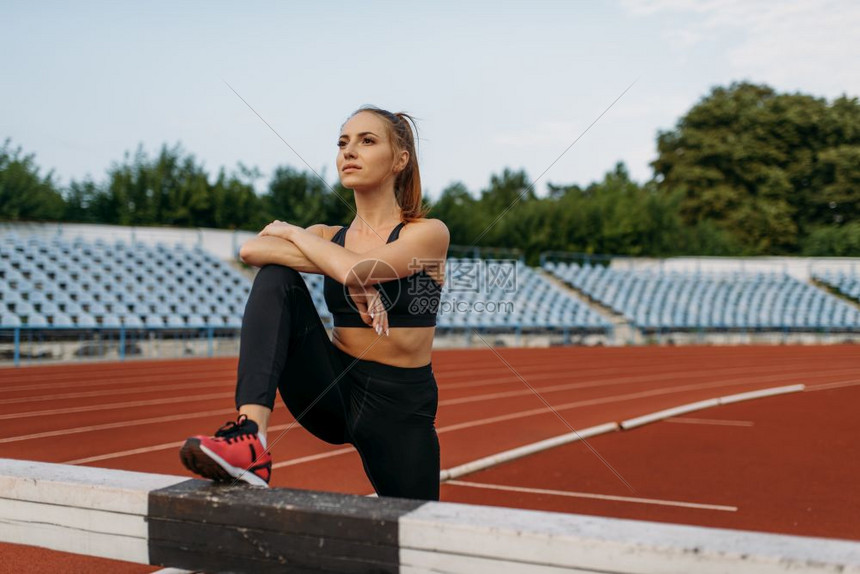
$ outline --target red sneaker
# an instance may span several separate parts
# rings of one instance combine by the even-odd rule
[[[270,454],[262,445],[258,436],[258,425],[241,414],[235,422],[229,422],[219,429],[213,437],[198,435],[187,439],[180,452],[180,457],[186,468],[199,475],[217,481],[226,481],[241,480],[255,486],[268,487],[271,474],[272,459]]]

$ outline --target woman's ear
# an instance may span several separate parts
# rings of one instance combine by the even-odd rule
[[[394,173],[399,173],[405,169],[408,164],[409,160],[409,152],[406,150],[401,150],[397,158],[394,168]]]

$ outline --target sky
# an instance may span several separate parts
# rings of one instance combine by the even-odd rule
[[[781,92],[801,92],[828,99],[860,96],[860,3],[840,0],[673,0],[409,2],[224,2],[220,1],[62,2],[1,0],[0,11],[0,142],[8,138],[62,185],[88,177],[101,182],[110,166],[140,146],[153,157],[163,145],[179,144],[214,176],[220,168],[232,173],[240,163],[261,170],[256,186],[261,193],[276,166],[312,169],[330,183],[336,180],[335,157],[340,125],[364,103],[412,114],[418,120],[420,169],[425,194],[435,200],[446,186],[461,181],[475,195],[506,168],[526,170],[540,196],[548,183],[589,185],[623,160],[635,181],[650,180],[658,131],[672,129],[680,117],[713,88],[741,80],[767,84]]]

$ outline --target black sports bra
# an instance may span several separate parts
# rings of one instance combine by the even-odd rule
[[[412,327],[435,326],[442,287],[423,269],[410,276],[383,282],[374,285],[382,294],[381,298],[387,313],[389,327]],[[329,311],[333,315],[334,326],[353,327],[372,327],[362,321],[360,316],[344,285],[325,275],[324,280],[324,298]],[[332,241],[344,247],[347,226],[342,228],[332,237]],[[396,240],[405,222],[401,222],[392,231],[386,243]]]

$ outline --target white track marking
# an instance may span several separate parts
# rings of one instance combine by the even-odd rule
[[[88,385],[97,385],[116,384],[116,380],[127,381],[150,381],[156,379],[163,379],[164,375],[169,375],[171,380],[194,378],[204,378],[208,376],[224,376],[224,368],[199,368],[189,369],[172,370],[168,368],[162,369],[155,369],[151,372],[142,372],[136,369],[130,373],[128,368],[106,371],[75,373],[64,373],[67,375],[59,378],[47,376],[28,374],[27,379],[37,377],[41,381],[63,380],[67,379],[71,382],[44,382],[0,387],[1,392],[13,391],[84,387]]]
[[[44,416],[52,416],[56,415],[98,411],[103,410],[125,409],[176,403],[186,403],[195,401],[212,400],[232,397],[236,394],[233,392],[221,393],[216,393],[183,397],[176,397],[119,403],[113,403],[98,405],[94,405],[37,411],[23,412],[0,415],[0,420],[5,420]]]
[[[279,468],[301,464],[350,453],[357,451],[351,446],[330,451],[301,457],[277,463],[272,466],[273,470]]]
[[[704,425],[728,426],[743,427],[753,427],[755,422],[749,421],[740,421],[730,420],[710,419],[679,417],[674,417],[665,420],[664,422],[671,423],[697,424]]]
[[[783,374],[794,376],[798,369],[781,365],[785,371],[776,370],[774,365],[766,365],[761,367],[723,368],[693,372],[687,370],[669,371],[646,375],[630,375],[621,377],[587,380],[569,384],[576,388],[600,387],[641,382],[685,379],[720,376],[735,374],[749,374],[759,372],[769,373],[779,375]],[[440,390],[445,391],[457,388],[467,388],[499,384],[506,384],[521,383],[520,379],[512,375],[488,380],[481,380],[465,383],[440,385]],[[852,374],[856,373],[857,369],[841,369],[817,370],[809,374],[817,376]],[[533,374],[523,375],[527,380],[538,380],[558,378],[558,370],[553,373],[537,375]],[[456,401],[469,402],[473,397],[465,397],[460,399],[449,399]]]
[[[721,405],[726,405],[749,400],[799,392],[801,392],[805,389],[805,385],[801,384],[796,384],[751,391],[720,397],[719,401]]]
[[[472,461],[440,472],[440,480],[445,481],[530,455],[563,445],[619,430],[617,422],[609,422],[547,439],[515,448]]]
[[[182,441],[166,443],[121,451],[72,460],[66,461],[61,464],[70,464],[77,465],[130,456],[141,454],[146,454],[161,450],[166,450],[181,447],[185,442],[184,438]],[[285,424],[283,425],[277,425],[269,427],[269,432],[282,430],[290,426]]]
[[[235,413],[234,409],[220,410],[161,417],[86,427],[79,427],[67,430],[51,431],[0,439],[0,444],[19,441],[46,438],[68,434],[112,429],[141,424],[149,424],[224,414]],[[699,389],[703,387],[708,388],[725,384],[722,382],[710,383],[680,387],[670,387],[635,393],[605,397],[555,406],[556,410],[616,402],[676,392]],[[509,420],[542,414],[550,412],[548,408],[540,408],[451,425],[437,429],[438,434]],[[355,450],[350,447],[284,461],[275,464],[272,468],[278,468],[295,465],[349,453]],[[121,457],[126,450],[118,453],[109,453],[88,458],[92,461]],[[270,432],[287,428],[289,424],[269,428]],[[152,450],[171,448],[157,444]],[[83,459],[77,459],[76,463],[81,464]],[[141,453],[148,452],[142,449]],[[750,382],[759,381],[754,379]]]
[[[618,423],[609,423],[581,431],[595,435],[604,434],[618,429],[629,430],[652,422],[663,421],[675,414],[685,413],[721,405],[724,401],[730,403],[775,396],[787,393],[798,392],[804,390],[804,385],[790,385],[718,397],[665,409]],[[515,458],[554,448],[558,440],[571,435],[568,434],[522,446],[512,450],[486,457],[445,470],[440,471],[440,480],[444,482],[449,478],[453,478],[488,468]]]
[[[113,403],[37,411],[29,411],[0,415],[0,420],[27,418],[34,416],[47,416],[123,408],[131,408],[172,403],[170,402],[187,403],[203,400],[210,400],[234,396],[235,392],[225,392],[203,395],[194,395],[120,403]],[[556,385],[549,387],[536,389],[541,392],[559,392],[579,387],[583,383],[573,383],[566,385]],[[496,397],[497,393],[492,393],[486,396],[488,400],[494,398],[510,398],[510,396],[532,396],[532,391],[528,389],[517,391],[509,391],[513,394],[503,393],[504,397]],[[705,383],[705,385],[728,386],[732,383],[743,384],[750,380],[750,378],[738,378]],[[761,382],[784,379],[785,375],[779,374],[754,379]],[[446,399],[439,402],[439,406],[447,406],[451,404],[458,404],[463,399]],[[709,388],[688,385],[680,387],[671,387],[672,389],[697,388]],[[817,373],[791,375],[795,377],[813,376]],[[469,397],[467,403],[476,400],[485,400],[480,397]]]
[[[184,444],[185,440],[173,442],[122,451],[72,460],[65,461],[61,464],[81,465],[110,459],[149,453],[160,450],[164,450],[174,448],[179,448]]]
[[[553,406],[557,411],[595,405],[635,399],[705,388],[712,388],[722,386],[725,382],[713,382],[696,385],[689,385],[682,387],[671,387],[621,395],[616,395]],[[460,423],[437,428],[437,434],[442,434],[448,432],[532,416],[549,413],[551,409],[543,408],[534,409]],[[273,465],[273,469],[335,456],[352,452],[352,448],[323,453],[299,459],[293,459]],[[445,476],[446,469],[440,472],[440,478]]]
[[[812,385],[808,385],[806,388],[806,392],[815,391],[820,391],[841,388],[847,387],[856,386],[860,385],[860,380],[854,380],[852,381],[845,381]]]
[[[613,395],[578,401],[553,406],[554,410],[558,411],[623,401],[671,394],[695,390],[699,390],[741,384],[735,381],[747,382],[751,384],[755,382],[767,382],[775,377],[761,377],[754,379],[736,379],[732,382],[726,381],[718,381],[673,387],[668,387],[618,395]],[[550,409],[546,407],[542,407],[528,410],[455,424],[437,429],[437,433],[449,432],[462,429],[548,413]],[[785,379],[779,375],[778,379]]]
[[[621,428],[626,430],[665,419],[675,415],[711,408],[719,405],[719,399],[714,398],[681,405],[625,420],[620,423]]]
[[[528,389],[500,392],[453,399],[439,400],[439,406],[449,406],[496,399],[512,398],[519,396],[532,396],[532,391]],[[589,383],[570,383],[536,388],[540,393],[552,392],[560,392],[593,386]],[[667,388],[702,388],[697,386],[701,384],[707,385],[728,386],[735,384],[743,384],[750,380],[747,376],[733,379],[725,379],[718,381],[674,387],[663,387]],[[759,382],[781,381],[787,378],[783,373],[764,377],[758,377],[752,380]],[[627,379],[625,383],[633,383],[646,382],[650,380],[660,381],[669,378],[662,376]],[[803,373],[799,374],[791,373],[792,378],[816,376],[821,373]],[[851,374],[857,370],[847,370],[836,374]]]
[[[189,419],[220,415],[236,414],[235,408],[231,408],[180,414],[124,421],[77,427],[10,437],[0,438],[0,444],[69,435],[90,432],[95,432],[148,424],[157,424]]]
[[[231,383],[233,379],[226,379],[220,382],[214,381],[194,383],[162,385],[142,387],[120,388],[114,388],[95,391],[85,391],[52,395],[42,395],[34,397],[21,397],[5,399],[0,399],[0,405],[7,404],[26,403],[44,401],[54,401],[105,396],[114,396],[124,394],[143,394],[157,392],[204,388],[210,387],[219,388]]]
[[[637,417],[625,420],[619,423],[622,429],[626,430],[647,424],[664,420],[679,414],[683,414],[722,405],[792,393],[801,392],[806,388],[803,384],[797,384],[756,390],[719,397],[682,405],[658,411]]]
[[[553,408],[573,408],[668,394],[724,385],[735,382],[752,384],[782,377],[775,376],[740,379],[665,388],[624,395],[615,395],[560,405]],[[94,431],[166,421],[180,420],[184,417],[200,417],[212,412],[231,413],[234,409],[191,413],[183,415],[132,420],[121,423],[107,423],[107,425],[93,425],[62,430],[44,432],[5,438],[0,438],[0,444],[25,440],[44,438],[82,432]],[[541,414],[550,411],[546,408],[535,409],[452,425],[437,430],[441,432],[448,432],[464,428]],[[175,397],[167,401],[192,403],[202,397]],[[24,412],[6,416],[6,418],[25,418],[38,413]],[[813,375],[817,373],[799,373],[798,377]],[[440,406],[446,406],[446,401],[440,401]],[[96,411],[107,407],[96,407]],[[47,411],[54,415],[58,411]]]
[[[591,493],[522,487],[454,480],[449,480],[445,484],[449,485],[527,493],[591,499],[642,504],[688,508],[729,512],[736,512],[739,507],[731,506],[699,503],[659,499],[606,495]]]

